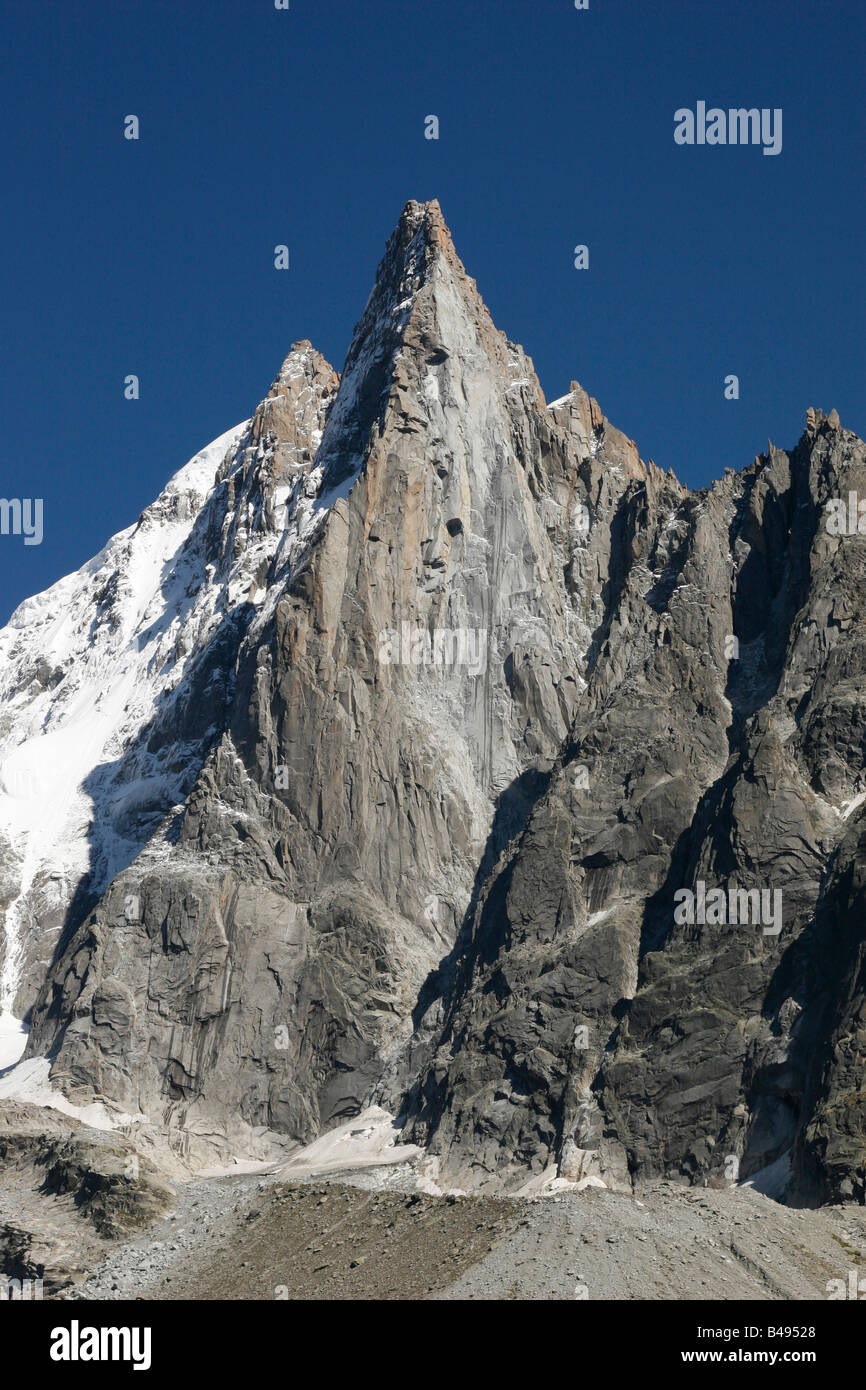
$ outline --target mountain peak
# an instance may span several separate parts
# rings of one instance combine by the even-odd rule
[[[459,336],[466,321],[481,326],[497,356],[504,358],[504,335],[497,334],[475,286],[459,260],[438,202],[408,201],[388,242],[363,313],[355,328],[342,376],[339,392],[328,421],[319,458],[323,468],[323,488],[335,488],[361,470],[375,425],[381,426],[393,383],[395,363],[405,348],[424,356],[449,355],[448,344],[438,340],[447,334]],[[446,312],[439,312],[439,296],[448,302]]]
[[[806,412],[805,435],[810,436],[816,434],[824,426],[831,430],[837,430],[841,428],[840,416],[834,407],[827,416],[821,408],[808,407]]]
[[[416,227],[421,222],[428,219],[433,220],[437,219],[444,224],[440,202],[436,198],[429,200],[423,200],[409,199],[402,210],[399,221],[401,223],[406,222]]]
[[[320,416],[336,393],[339,385],[339,376],[323,356],[307,339],[293,343],[267,395],[258,407],[253,418],[251,438],[254,445],[269,442],[277,449],[277,475],[281,476],[304,462],[309,463],[321,436],[318,426]]]
[[[817,410],[806,421],[817,437],[791,455],[770,445],[755,470],[693,495],[639,454],[579,383],[548,407],[527,354],[499,332],[457,256],[438,203],[411,201],[402,209],[339,378],[306,339],[295,342],[257,414],[190,463],[146,515],[81,571],[20,611],[0,640],[0,916],[5,944],[0,1010],[32,1022],[25,1065],[51,1063],[51,1079],[142,1117],[140,1133],[195,1163],[237,1153],[266,1159],[384,1101],[437,1166],[437,1184],[519,1191],[532,1174],[629,1187],[635,1175],[718,1181],[718,1154],[737,1156],[743,1177],[785,1158],[797,1194],[863,1199],[862,1090],[857,982],[861,969],[864,685],[862,560],[855,540],[827,536],[821,505],[866,470],[866,447]],[[735,905],[712,922],[675,916],[680,892],[699,900],[714,878],[713,902]],[[777,1105],[780,1045],[791,1107]],[[827,958],[839,983],[837,1003],[827,1000]]]
[[[449,250],[454,254],[453,239],[437,198],[427,201],[409,200],[404,207],[392,238],[413,239],[421,232],[428,246],[442,250]]]

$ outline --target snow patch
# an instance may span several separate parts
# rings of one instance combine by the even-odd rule
[[[777,1160],[737,1185],[741,1187],[752,1188],[763,1195],[775,1200],[782,1200],[791,1176],[792,1166],[791,1150],[788,1150]]]
[[[70,1102],[59,1090],[52,1086],[49,1079],[50,1061],[46,1058],[32,1058],[18,1064],[0,1076],[0,1100],[16,1100],[54,1109],[79,1120],[91,1127],[103,1130],[113,1130],[145,1120],[145,1116],[110,1110],[101,1102],[97,1101],[82,1106]]]
[[[2,1011],[0,1015],[0,1073],[17,1063],[25,1050],[27,1038],[27,1031],[21,1021],[17,1019],[8,1011]]]
[[[848,819],[853,813],[866,799],[866,790],[857,794],[851,799],[842,803],[839,809],[839,813],[843,819]]]
[[[151,805],[155,819],[177,798],[156,756],[150,755],[148,766],[120,768],[123,756],[152,717],[160,699],[180,684],[186,657],[217,622],[214,597],[202,583],[195,557],[185,553],[198,517],[214,490],[217,471],[229,452],[238,449],[250,425],[246,421],[219,436],[176,472],[155,502],[79,570],[21,604],[0,634],[0,841],[11,845],[18,891],[6,910],[0,989],[0,1013],[11,1017],[20,976],[25,938],[37,898],[39,915],[65,907],[83,874],[93,871],[95,889],[104,886],[133,856],[137,847],[124,832],[124,819]],[[93,828],[97,803],[101,803],[101,839],[94,845]],[[16,1031],[6,1018],[3,1049],[12,1047]],[[192,631],[181,631],[185,617]]]
[[[399,1131],[392,1114],[374,1105],[339,1127],[328,1131],[311,1144],[300,1149],[274,1171],[280,1176],[289,1179],[298,1176],[406,1162],[419,1156],[422,1151],[417,1145],[398,1144],[397,1140]]]
[[[608,1186],[601,1178],[591,1175],[575,1181],[557,1176],[557,1165],[553,1162],[539,1174],[536,1174],[515,1191],[513,1197],[528,1198],[554,1196],[564,1192],[582,1192],[591,1187],[604,1189]]]

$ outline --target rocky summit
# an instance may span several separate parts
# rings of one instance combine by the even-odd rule
[[[720,1189],[745,1181],[797,1208],[866,1198],[866,538],[826,519],[866,490],[866,446],[831,413],[808,409],[803,435],[696,493],[648,462],[579,384],[548,405],[528,355],[498,330],[457,255],[438,204],[411,201],[391,237],[340,376],[307,341],[296,342],[256,413],[185,466],[140,518],[79,571],[20,607],[0,635],[0,900],[4,1071],[0,1102],[14,1106],[15,1154],[38,1148],[31,1107],[50,1105],[53,1153],[60,1108],[74,1127],[112,1128],[175,1174],[244,1161],[289,1165],[310,1146],[387,1131],[378,1159],[406,1152],[427,1195],[458,1190],[493,1198],[535,1190],[675,1183]]]

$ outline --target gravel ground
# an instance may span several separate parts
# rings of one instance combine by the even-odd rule
[[[518,1214],[514,1203],[503,1200],[436,1198],[403,1189],[406,1183],[361,1171],[356,1182],[310,1179],[291,1184],[251,1178],[211,1179],[184,1185],[177,1212],[142,1237],[117,1248],[88,1279],[65,1296],[92,1299],[418,1299],[444,1288],[481,1259],[513,1228]]]
[[[640,1199],[597,1189],[538,1200],[522,1211],[515,1235],[434,1297],[477,1300],[500,1299],[727,1300],[826,1300],[828,1280],[846,1277],[850,1268],[866,1268],[866,1212],[861,1208],[837,1208],[814,1212],[788,1210],[748,1187],[714,1191],[659,1182],[644,1190]]]
[[[826,1299],[829,1279],[846,1279],[851,1268],[866,1276],[866,1211],[860,1207],[828,1208],[818,1212],[789,1210],[750,1188],[691,1189],[667,1182],[652,1183],[637,1197],[596,1189],[531,1199],[426,1196],[415,1191],[413,1164],[286,1182],[271,1176],[231,1176],[177,1184],[177,1210],[143,1234],[116,1246],[98,1268],[65,1296],[100,1299],[308,1299],[627,1300]]]

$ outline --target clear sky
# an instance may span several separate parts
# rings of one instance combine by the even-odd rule
[[[808,405],[839,409],[843,425],[866,433],[863,240],[866,161],[863,94],[866,24],[862,0],[595,0],[583,11],[568,0],[293,0],[285,11],[264,0],[3,0],[0,57],[0,126],[3,458],[0,497],[44,498],[44,541],[37,547],[0,535],[0,622],[25,597],[83,563],[155,497],[171,474],[206,443],[254,411],[293,340],[308,337],[339,369],[388,236],[407,198],[439,198],[461,256],[501,328],[530,352],[549,400],[579,380],[642,452],[695,487],[749,462],[768,442],[794,446]],[[701,101],[714,106],[783,109],[783,151],[767,157],[759,146],[677,146],[673,113]],[[141,399],[126,402],[122,383],[130,372],[140,377]],[[275,270],[273,248],[290,246],[290,270]],[[740,400],[724,400],[724,378],[739,375]],[[128,114],[140,117],[140,140],[122,138]],[[574,269],[575,245],[589,245],[589,270]],[[429,114],[440,118],[439,141],[423,138]]]

